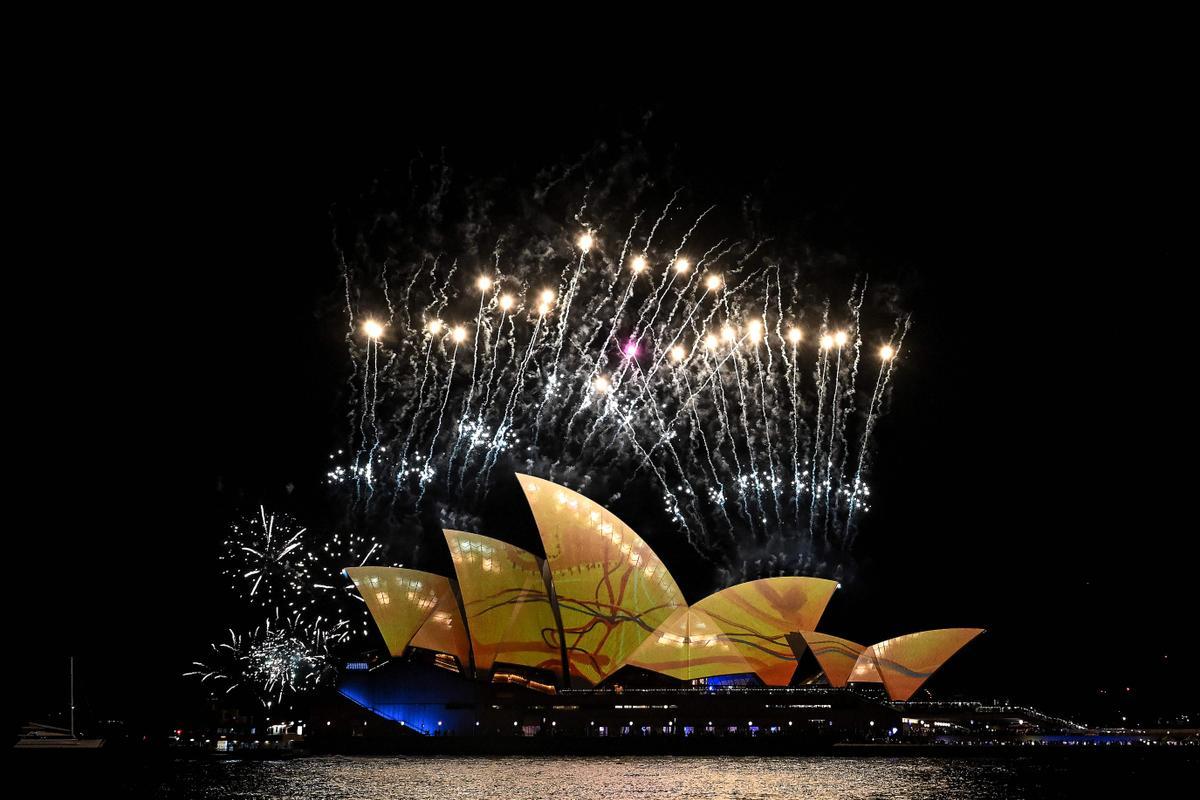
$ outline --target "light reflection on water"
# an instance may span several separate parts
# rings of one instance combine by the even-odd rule
[[[409,800],[460,798],[503,798],[507,800],[544,800],[556,796],[572,800],[632,798],[813,798],[960,798],[964,799],[1093,796],[1097,782],[1110,789],[1103,759],[1089,759],[1085,765],[1052,759],[989,758],[717,757],[500,758],[425,757],[312,757],[280,762],[226,761],[179,762],[168,774],[157,776],[154,795],[170,798],[266,797],[281,798],[401,798]],[[1128,779],[1154,771],[1140,764],[1120,769],[1120,777]]]

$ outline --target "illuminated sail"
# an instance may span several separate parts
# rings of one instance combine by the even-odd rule
[[[684,680],[690,680],[712,676],[754,672],[754,666],[740,655],[739,648],[711,616],[695,608],[679,608],[629,656],[625,663]]]
[[[455,530],[443,530],[462,592],[476,668],[481,671],[490,670],[496,661],[547,669],[561,676],[561,651],[557,626],[543,579],[540,560],[528,551],[493,538]]]
[[[392,656],[400,656],[414,636],[438,605],[443,589],[448,585],[448,579],[428,572],[392,567],[352,567],[345,570],[363,598]]]
[[[469,666],[470,646],[454,590],[454,582],[440,576],[433,576],[439,580],[433,582],[438,592],[437,605],[410,641],[410,646],[451,654],[455,656],[464,670]]]
[[[751,581],[726,588],[699,601],[692,608],[705,612],[717,622],[735,645],[738,652],[766,685],[783,686],[789,684],[797,664],[796,655],[787,641],[788,633],[814,630],[837,585],[835,581],[808,577],[776,577]]]
[[[909,634],[884,641],[872,646],[873,659],[880,678],[890,698],[899,701],[908,700],[935,671],[960,649],[984,630],[977,628],[949,628]]]
[[[852,683],[883,683],[877,667],[874,651],[871,647],[867,647],[860,654],[855,663],[848,679]]]
[[[800,636],[818,662],[830,686],[839,688],[844,687],[855,670],[858,660],[866,648],[862,645],[842,638],[812,631],[801,631]],[[879,681],[872,661],[868,658],[861,672],[864,677],[857,680],[865,682]]]
[[[627,658],[675,611],[687,605],[670,573],[645,542],[630,528],[603,507],[574,492],[544,480],[521,474],[517,475],[534,516],[545,549],[560,610],[570,671],[595,685],[624,664]]]

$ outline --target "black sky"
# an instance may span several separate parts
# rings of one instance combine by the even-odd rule
[[[916,320],[891,413],[880,427],[873,525],[861,541],[859,578],[832,602],[824,627],[867,641],[927,627],[981,625],[991,630],[939,676],[947,688],[1041,702],[1062,711],[1090,707],[1098,688],[1129,687],[1150,706],[1196,702],[1194,554],[1182,438],[1191,427],[1186,372],[1169,364],[1191,205],[1181,174],[1183,144],[1169,96],[1079,88],[1075,94],[966,85],[845,97],[834,109],[780,97],[733,103],[694,96],[614,104],[594,90],[584,108],[571,96],[521,92],[499,97],[448,93],[435,103],[400,95],[330,107],[312,98],[236,92],[157,116],[144,110],[82,138],[60,129],[33,167],[47,177],[29,197],[40,258],[27,276],[38,324],[70,325],[70,341],[51,346],[31,327],[21,364],[41,380],[12,379],[36,398],[23,417],[41,443],[28,461],[39,506],[12,518],[19,634],[33,654],[20,663],[31,713],[56,702],[59,656],[74,650],[90,671],[93,708],[151,725],[168,723],[194,697],[178,674],[222,628],[226,606],[211,560],[231,510],[265,500],[304,513],[325,500],[320,481],[336,437],[345,364],[340,321],[328,313],[338,277],[331,242],[330,205],[353,202],[374,180],[439,147],[466,175],[560,160],[640,122],[646,112],[690,183],[719,192],[743,183],[770,192],[777,214],[819,247],[848,254],[870,272],[896,277]]]

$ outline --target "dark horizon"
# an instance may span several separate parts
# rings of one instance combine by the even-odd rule
[[[1159,357],[1148,343],[1176,336],[1158,298],[1172,291],[1184,231],[1176,145],[1137,127],[1097,128],[1104,111],[1068,117],[1052,107],[967,106],[952,114],[939,101],[880,111],[878,118],[839,127],[794,108],[697,120],[683,103],[626,108],[598,103],[582,114],[565,109],[446,103],[394,111],[395,123],[306,126],[289,118],[219,116],[187,132],[186,146],[148,145],[162,171],[123,185],[104,163],[70,172],[65,183],[98,200],[111,192],[129,212],[117,242],[156,263],[116,312],[88,298],[90,334],[71,357],[75,393],[54,400],[61,427],[88,422],[95,434],[74,467],[83,484],[51,536],[19,537],[19,635],[35,655],[21,663],[19,713],[36,716],[59,700],[58,655],[80,657],[82,701],[95,716],[130,719],[140,731],[161,731],[195,709],[204,692],[179,674],[223,631],[232,605],[217,575],[215,551],[231,515],[264,502],[305,519],[336,518],[322,484],[329,452],[338,446],[346,367],[330,207],[352,204],[380,177],[400,170],[413,153],[444,147],[447,160],[469,176],[563,160],[652,116],[655,140],[678,167],[679,180],[730,202],[744,189],[768,198],[776,224],[793,219],[796,236],[898,286],[915,322],[890,411],[879,426],[872,515],[856,550],[856,575],[831,602],[822,628],[867,642],[930,627],[977,625],[990,631],[948,664],[931,689],[1030,702],[1057,713],[1087,715],[1114,706],[1113,692],[1145,716],[1197,709],[1200,659],[1185,616],[1194,606],[1192,546],[1173,517],[1175,463],[1146,455],[1147,440],[1172,439],[1151,429],[1158,414],[1187,418],[1161,397]],[[673,564],[695,560],[676,539],[650,539],[692,600],[716,587]],[[531,539],[528,519],[524,531],[480,530],[515,541]],[[105,286],[107,279],[93,274],[82,286]],[[32,469],[53,469],[49,453]],[[117,154],[135,145],[112,141]]]

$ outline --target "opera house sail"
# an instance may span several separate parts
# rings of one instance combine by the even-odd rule
[[[481,674],[491,670],[496,662],[540,668],[561,675],[561,652],[558,628],[542,573],[541,561],[529,552],[496,539],[457,530],[443,530],[461,589],[476,671]]]
[[[564,640],[570,672],[595,685],[621,667],[633,652],[679,609],[687,605],[672,575],[640,536],[605,508],[575,492],[541,479],[519,474],[518,478],[534,516],[548,561],[562,621]]]
[[[738,653],[765,685],[786,686],[791,681],[797,665],[797,657],[788,639],[789,633],[814,630],[837,586],[836,581],[807,577],[773,577],[747,582],[723,589],[697,602],[694,608],[707,614],[730,639]]]

